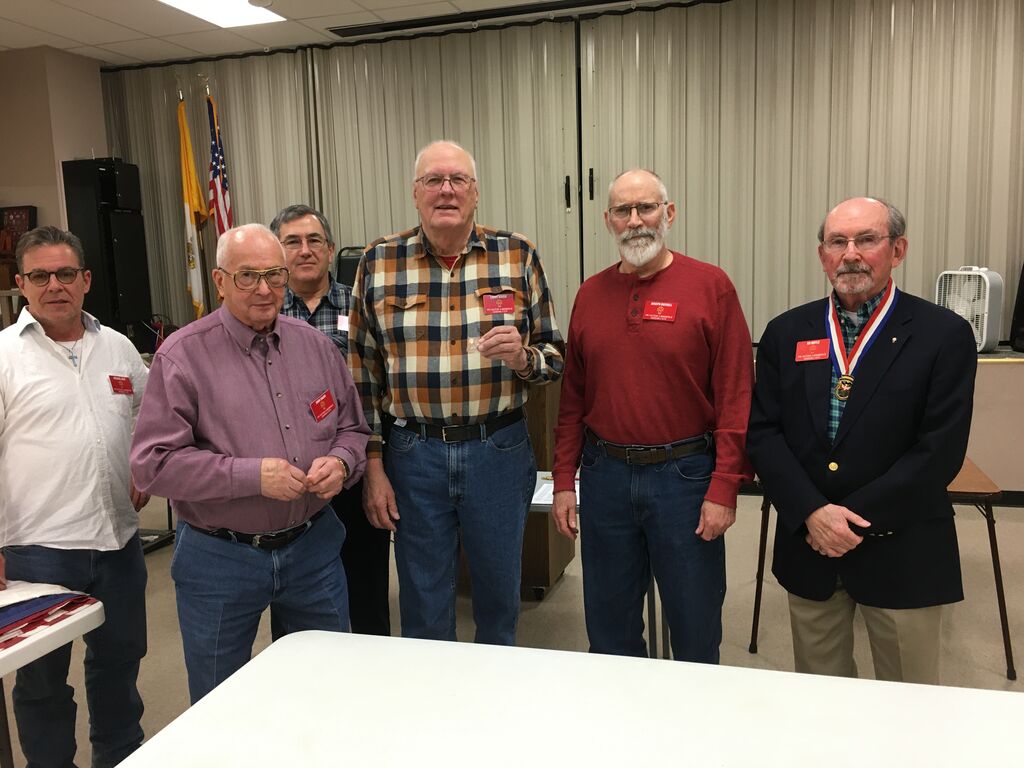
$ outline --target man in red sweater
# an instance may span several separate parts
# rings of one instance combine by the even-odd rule
[[[677,213],[659,176],[647,170],[631,170],[613,180],[604,220],[618,247],[620,262],[586,280],[577,294],[569,327],[555,450],[553,517],[561,534],[574,539],[578,533],[574,475],[580,466],[580,504],[583,511],[582,557],[586,622],[591,652],[644,656],[642,604],[653,569],[671,632],[673,656],[678,660],[718,663],[721,637],[721,611],[726,590],[724,532],[734,522],[738,486],[751,476],[744,449],[753,377],[751,337],[734,288],[723,270],[667,249],[664,238]]]

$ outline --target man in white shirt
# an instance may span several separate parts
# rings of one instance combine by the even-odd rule
[[[147,575],[138,533],[138,509],[148,501],[131,483],[128,458],[133,423],[141,402],[148,372],[131,342],[81,310],[92,279],[78,237],[55,227],[40,227],[23,235],[16,248],[18,287],[28,303],[15,324],[0,333],[0,586],[8,579],[52,583],[93,595],[104,603],[106,623],[86,635],[85,676],[94,766],[114,766],[142,744],[142,706],[136,683],[141,659],[146,653],[145,590]],[[30,766],[72,766],[76,750],[74,690],[66,683],[71,654],[71,643],[18,670],[13,700],[21,746]]]

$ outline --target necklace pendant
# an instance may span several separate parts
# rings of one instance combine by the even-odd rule
[[[845,402],[849,398],[854,380],[853,376],[846,374],[840,376],[835,387],[834,392],[836,399]]]

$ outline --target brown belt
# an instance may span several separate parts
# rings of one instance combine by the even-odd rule
[[[679,441],[666,445],[653,446],[635,445],[621,445],[602,440],[587,427],[585,433],[587,441],[600,448],[610,457],[620,460],[632,465],[648,465],[661,463],[691,455],[710,452],[713,445],[713,438],[710,432],[699,436]]]

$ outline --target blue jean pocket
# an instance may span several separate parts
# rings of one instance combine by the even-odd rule
[[[526,426],[525,420],[523,420],[498,430],[486,438],[486,442],[489,447],[501,451],[514,451],[528,444],[529,436]]]
[[[676,473],[683,479],[698,482],[705,482],[710,479],[714,464],[713,456],[709,452],[682,457],[673,461],[672,465]]]
[[[397,426],[393,426],[388,437],[387,444],[389,449],[401,453],[405,453],[411,450],[420,439],[419,433]]]

